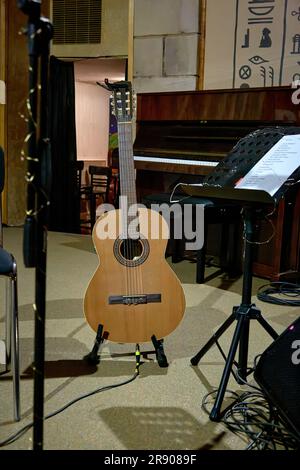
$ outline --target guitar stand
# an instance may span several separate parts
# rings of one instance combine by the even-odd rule
[[[156,335],[152,335],[151,339],[155,349],[156,357],[157,360],[160,367],[165,368],[163,367],[168,367],[168,362],[166,356],[164,352],[163,343],[163,339],[159,340],[154,336]]]
[[[233,307],[233,312],[206,344],[191,360],[191,364],[195,366],[211,347],[215,344],[219,347],[218,340],[236,319],[237,323],[233,337],[226,360],[224,369],[214,405],[210,414],[211,421],[219,421],[224,413],[221,413],[221,408],[233,363],[237,366],[237,375],[233,374],[238,383],[244,383],[249,372],[247,367],[248,357],[249,329],[251,319],[256,319],[271,337],[275,340],[279,336],[276,332],[262,316],[260,310],[256,308],[255,304],[251,304],[252,276],[252,256],[253,216],[253,212],[250,208],[243,211],[244,219],[244,256],[242,303],[237,307]],[[239,351],[238,364],[234,360],[238,346]]]
[[[103,325],[99,323],[98,327],[94,345],[91,351],[86,355],[82,358],[90,365],[96,365],[100,363],[100,355],[98,354],[100,347],[104,340],[105,339],[106,339],[104,335],[102,335],[103,331]]]
[[[100,363],[100,359],[99,350],[104,340],[108,338],[107,332],[103,332],[103,325],[99,323],[96,336],[93,348],[88,354],[83,357],[83,360],[87,362],[90,365],[96,365]],[[163,339],[159,340],[158,341],[154,334],[151,339],[155,349],[156,358],[159,366],[163,368],[169,365],[164,351],[163,344]]]

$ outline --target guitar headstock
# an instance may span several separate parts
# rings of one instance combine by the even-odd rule
[[[112,111],[116,118],[119,123],[123,121],[127,122],[132,120],[133,112],[135,106],[134,99],[132,91],[132,86],[131,82],[127,81],[123,81],[111,83],[110,84],[107,78],[105,81],[105,85],[100,85],[112,92],[111,99]]]

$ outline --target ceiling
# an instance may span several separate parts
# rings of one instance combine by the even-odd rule
[[[125,75],[126,63],[125,59],[96,58],[94,59],[81,59],[74,62],[75,81],[79,81],[89,83],[103,82],[105,78],[115,81],[124,80]]]

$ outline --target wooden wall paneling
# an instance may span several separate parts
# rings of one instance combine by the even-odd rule
[[[27,123],[20,117],[19,113],[26,114],[26,101],[29,92],[28,87],[28,45],[27,37],[19,33],[27,25],[28,17],[17,6],[17,1],[7,1],[6,23],[7,29],[6,40],[7,100],[7,110],[6,117],[7,139],[6,153],[7,157],[7,223],[11,225],[18,225],[24,222],[26,202],[26,184],[25,180],[26,162],[21,160],[21,149],[27,150],[27,146],[24,141],[27,134]],[[42,14],[49,18],[49,0],[43,0],[42,5]]]
[[[227,90],[208,90],[185,92],[176,92],[156,93],[153,100],[153,94],[149,93],[138,94],[138,111],[137,120],[203,120],[216,119],[239,120],[257,120],[292,119],[300,122],[299,106],[292,103],[292,94],[294,90],[289,87],[273,87],[268,89],[262,88]]]
[[[6,36],[7,32],[6,23],[6,0],[0,0],[0,79],[6,86]],[[7,172],[6,139],[6,103],[0,103],[0,144],[3,149],[5,153],[5,172]],[[2,222],[7,224],[7,178],[5,181],[5,185],[2,197]]]
[[[7,24],[8,28],[7,37],[7,205],[8,225],[22,224],[25,216],[25,202],[26,198],[25,185],[25,173],[26,163],[21,160],[21,152],[22,148],[26,149],[24,142],[25,137],[27,133],[27,123],[20,117],[19,113],[26,114],[26,99],[28,95],[28,63],[27,38],[19,33],[21,29],[27,25],[27,17],[17,8],[17,2],[9,1],[7,4]]]
[[[253,273],[259,276],[269,278],[275,281],[279,280],[282,267],[282,242],[285,223],[285,200],[281,200],[276,211],[274,213],[270,218],[274,227],[266,220],[262,220],[258,221],[258,234],[259,240],[255,240],[260,244],[256,245],[255,250],[253,266]],[[273,230],[275,231],[273,238],[271,238]],[[267,243],[264,243],[269,239],[271,240]]]
[[[206,6],[207,0],[199,0],[199,34],[198,57],[198,74],[197,89],[201,91],[204,87],[204,78],[205,56],[205,48],[206,26]]]

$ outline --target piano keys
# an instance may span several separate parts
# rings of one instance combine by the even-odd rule
[[[155,155],[151,157],[147,156],[134,155],[135,168],[138,170],[143,169],[155,171],[165,171],[179,173],[188,173],[192,172],[194,174],[209,174],[212,168],[218,165],[219,161],[210,161],[187,159],[186,160],[177,158],[164,158]]]

